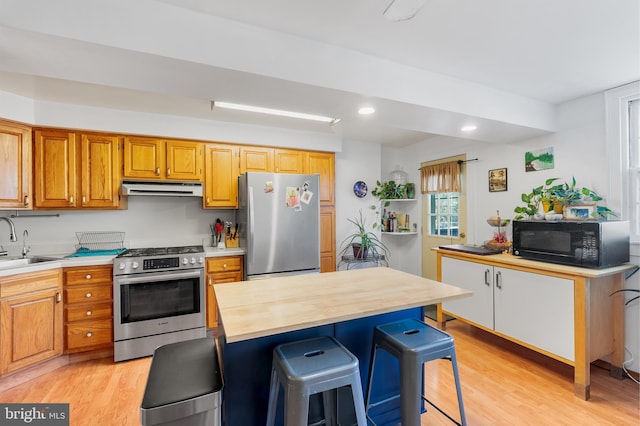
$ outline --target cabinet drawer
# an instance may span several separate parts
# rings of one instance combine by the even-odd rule
[[[220,272],[222,273],[211,274],[211,281],[210,279],[211,284],[218,284],[235,282],[242,281],[242,274],[238,272]]]
[[[242,267],[242,257],[238,256],[233,257],[227,257],[211,258],[207,259],[207,273],[218,272],[234,272],[241,271]]]
[[[86,268],[65,270],[65,285],[84,285],[94,283],[112,283],[112,265],[107,267]]]
[[[66,316],[65,321],[70,322],[85,320],[100,319],[112,319],[113,311],[113,306],[111,302],[107,303],[92,303],[79,305],[67,306],[65,313]]]
[[[113,340],[112,325],[112,320],[92,320],[69,324],[67,327],[67,348],[70,350],[87,347],[101,345],[111,344]]]
[[[112,286],[104,286],[87,286],[69,287],[65,289],[66,304],[89,302],[104,302],[112,300]]]

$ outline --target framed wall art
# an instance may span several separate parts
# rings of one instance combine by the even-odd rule
[[[594,204],[586,204],[582,205],[574,204],[568,204],[563,207],[563,214],[565,219],[572,220],[585,220],[592,219],[592,216],[598,207]]]
[[[529,151],[525,152],[525,171],[527,172],[536,171],[554,168],[554,153],[553,146],[545,149]]]
[[[507,168],[501,168],[499,169],[495,169],[489,170],[488,178],[489,186],[489,192],[496,192],[507,191]]]

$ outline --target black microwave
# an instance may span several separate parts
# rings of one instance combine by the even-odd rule
[[[554,263],[593,268],[601,268],[614,266],[629,262],[630,244],[630,230],[628,221],[582,221],[568,220],[556,221],[522,220],[513,222],[513,254],[524,258]]]

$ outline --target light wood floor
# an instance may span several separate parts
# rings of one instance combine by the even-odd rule
[[[640,425],[639,386],[628,379],[621,381],[611,378],[604,369],[592,365],[591,401],[583,401],[573,396],[573,368],[510,343],[458,321],[450,321],[447,328],[455,340],[468,425],[617,425]],[[151,360],[146,358],[115,364],[109,359],[84,362],[64,367],[26,383],[0,393],[0,402],[22,402],[26,403],[61,402],[70,403],[71,426],[116,425],[139,425],[139,409]],[[457,418],[457,407],[450,362],[441,360],[426,363],[426,380],[427,396]],[[422,425],[452,425],[442,415],[432,409],[422,416]]]

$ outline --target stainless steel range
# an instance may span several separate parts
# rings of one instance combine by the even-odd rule
[[[169,343],[197,338],[206,336],[205,288],[204,273],[204,250],[202,246],[175,247],[133,249],[127,250],[116,257],[113,270],[114,296],[114,361],[119,361],[152,355],[156,347]]]

